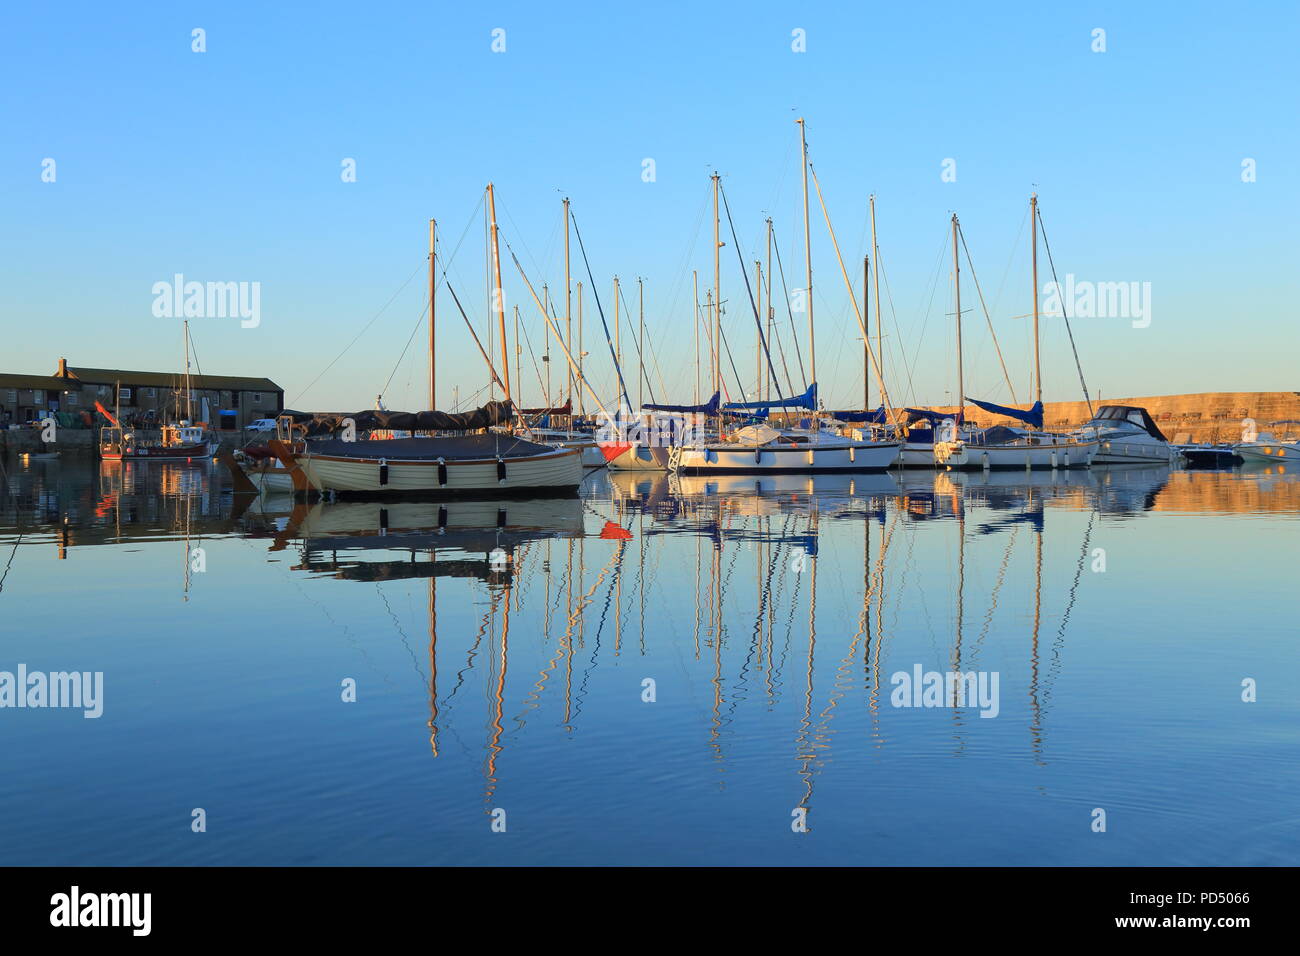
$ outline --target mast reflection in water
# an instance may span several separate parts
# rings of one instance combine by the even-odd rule
[[[1274,611],[1291,584],[1300,481],[1284,471],[1185,472],[1146,468],[1059,472],[700,477],[595,473],[574,499],[320,504],[235,497],[210,464],[88,465],[69,460],[9,468],[0,527],[0,596],[6,623],[6,669],[104,671],[104,717],[35,710],[5,712],[7,743],[25,769],[0,781],[0,836],[13,863],[944,863],[1205,864],[1278,862],[1297,851],[1300,829],[1276,795],[1297,786],[1295,628]],[[204,807],[211,825],[200,838],[188,831],[190,808]],[[962,674],[997,696],[996,709],[964,689]],[[1242,702],[1245,678],[1259,681],[1259,701]],[[1095,807],[1107,809],[1108,832],[1090,829]]]

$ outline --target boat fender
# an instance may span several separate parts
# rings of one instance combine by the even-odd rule
[[[448,516],[446,507],[440,506],[438,510],[437,523],[440,533],[446,528]]]
[[[755,464],[757,465],[762,463],[762,453],[761,449],[755,450]]]
[[[506,466],[504,460],[498,456],[497,461],[497,477],[499,483],[504,483],[506,479]]]
[[[447,469],[445,459],[441,457],[437,459],[438,467],[437,476],[439,487],[447,485]]]
[[[506,527],[507,521],[507,514],[505,509],[498,509],[497,516],[496,525],[498,529],[502,529]]]
[[[389,474],[388,464],[386,459],[381,459],[379,465],[379,486],[385,486],[388,484]]]
[[[381,534],[386,533],[389,526],[389,519],[388,510],[385,508],[381,508],[379,514]]]

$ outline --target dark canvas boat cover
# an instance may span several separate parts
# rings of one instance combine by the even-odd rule
[[[734,402],[728,403],[723,406],[726,410],[782,408],[801,408],[815,411],[817,407],[817,385],[814,381],[802,395],[786,398],[780,398],[751,402]]]
[[[1028,410],[1002,406],[989,402],[984,402],[967,397],[967,401],[988,412],[1013,418],[1037,428],[1043,428],[1043,405],[1041,401],[1037,402]]]
[[[879,424],[883,424],[887,421],[885,409],[882,405],[875,410],[869,411],[842,411],[832,413],[834,420],[852,423],[861,422]]]
[[[518,410],[520,415],[529,416],[555,415],[564,416],[572,414],[572,404],[571,399],[565,402],[562,406],[558,406],[547,408],[522,408]]]
[[[702,413],[712,416],[718,413],[720,398],[720,392],[715,392],[709,401],[702,405],[676,405],[647,403],[642,405],[642,409],[681,413]]]
[[[425,437],[347,442],[335,439],[312,440],[307,445],[308,454],[361,459],[381,459],[399,461],[436,461],[440,458],[450,461],[472,459],[508,459],[525,458],[556,451],[554,447],[529,441],[503,433],[491,432],[478,434],[442,437]]]
[[[946,413],[942,413],[927,409],[919,409],[907,407],[903,410],[907,418],[907,423],[910,425],[919,421],[924,421],[934,424],[941,422],[948,419],[955,418],[954,414]]]
[[[315,415],[307,425],[305,434],[310,437],[328,434],[341,429],[345,418],[352,418],[358,431],[381,429],[421,431],[472,431],[509,423],[513,416],[513,408],[510,402],[494,402],[472,411],[461,413],[452,413],[436,411],[404,412],[381,410],[366,410],[347,416],[333,414]]]

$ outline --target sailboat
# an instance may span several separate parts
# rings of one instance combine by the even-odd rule
[[[1090,439],[1043,432],[1043,412],[1040,363],[1037,261],[1037,195],[1032,194],[1030,204],[1033,295],[1033,319],[1036,401],[1028,411],[965,397],[962,369],[960,275],[958,256],[958,222],[956,214],[952,215],[955,312],[957,344],[959,412],[957,418],[945,421],[936,435],[934,454],[936,464],[952,469],[1047,468],[1089,467],[1100,443],[1096,437]],[[986,411],[1013,418],[1030,426],[1033,431],[997,425],[987,429],[962,431],[965,400]]]
[[[379,410],[355,413],[349,422],[327,416],[308,431],[343,432],[344,437],[310,440],[292,445],[277,438],[268,444],[290,473],[296,495],[330,492],[342,497],[392,496],[437,497],[566,495],[575,493],[584,476],[581,449],[540,444],[497,429],[514,421],[502,295],[492,297],[499,327],[504,375],[505,402],[493,401],[475,411],[461,414],[434,411],[403,413]],[[435,338],[435,224],[431,219],[429,260],[430,330],[430,405],[436,407]],[[487,184],[487,209],[490,221],[492,289],[502,288],[494,187]],[[382,433],[394,431],[458,433],[426,437],[384,438],[356,441],[350,437],[363,430]],[[494,380],[499,380],[488,362]]]
[[[824,423],[815,418],[808,428],[778,428],[764,422],[745,426],[728,436],[720,432],[718,441],[676,446],[668,450],[673,471],[684,474],[741,474],[879,471],[889,468],[898,458],[902,442],[841,435],[833,422]],[[795,407],[817,412],[816,360],[813,313],[808,183],[809,163],[804,120],[799,117],[802,163],[807,286],[808,338],[811,383],[803,396],[726,404],[722,410],[739,411]],[[714,173],[714,246],[715,276],[714,371],[715,391],[720,381],[720,298],[718,174]],[[761,333],[761,321],[756,307],[755,317]]]

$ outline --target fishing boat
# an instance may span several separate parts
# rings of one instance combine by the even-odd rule
[[[955,417],[944,421],[935,437],[934,456],[937,464],[950,469],[1048,469],[1089,467],[1100,446],[1099,439],[1044,432],[1039,335],[1037,252],[1038,205],[1035,193],[1030,200],[1033,300],[1034,378],[1036,401],[1028,410],[972,399],[964,393],[962,359],[960,276],[958,250],[959,224],[956,214],[952,214],[953,266],[957,352],[958,395],[985,411],[1019,420],[1033,430],[999,425],[983,429],[965,428],[965,405],[961,405]]]
[[[185,366],[184,383],[186,399],[186,416],[178,422],[163,425],[157,438],[143,437],[136,428],[124,426],[120,420],[120,406],[115,416],[96,400],[95,407],[111,424],[100,430],[99,453],[104,461],[188,461],[212,458],[221,443],[204,422],[193,422],[193,390],[191,386],[188,321],[184,324]],[[206,411],[206,399],[202,405]]]
[[[191,461],[211,458],[219,444],[204,425],[184,420],[174,425],[163,425],[160,438],[142,438],[135,429],[121,426],[116,419],[109,417],[115,424],[100,429],[100,457],[106,461]],[[103,408],[96,403],[102,413]]]
[[[1300,439],[1289,434],[1300,422],[1295,420],[1282,420],[1269,423],[1269,427],[1286,427],[1282,438],[1278,438],[1271,432],[1258,432],[1252,420],[1247,420],[1243,430],[1241,441],[1233,446],[1233,451],[1247,463],[1266,462],[1300,462]]]
[[[1101,444],[1092,460],[1093,465],[1112,464],[1174,464],[1180,456],[1179,450],[1170,444],[1145,408],[1134,406],[1102,405],[1089,422],[1076,432],[1080,438],[1097,438]]]

